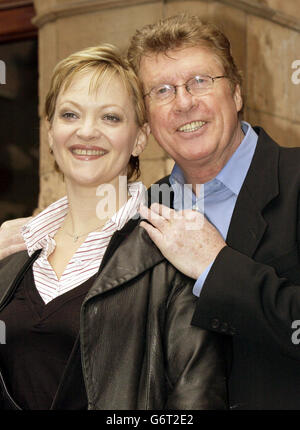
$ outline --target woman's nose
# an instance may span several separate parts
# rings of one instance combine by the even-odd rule
[[[86,140],[90,140],[98,138],[100,136],[100,132],[99,128],[95,122],[96,121],[94,121],[90,119],[87,119],[82,121],[77,131],[77,136],[81,139]]]

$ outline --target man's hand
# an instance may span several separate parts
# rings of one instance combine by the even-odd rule
[[[160,204],[154,202],[149,209],[145,206],[141,205],[139,211],[142,217],[149,221],[151,225],[146,222],[141,222],[140,226],[144,228],[148,233],[150,237],[168,261],[169,260],[179,271],[192,278],[197,279],[205,269],[216,257],[222,248],[227,245],[220,234],[216,229],[201,213],[192,210],[176,211]]]
[[[20,218],[15,220],[7,221],[2,224],[0,228],[0,260],[12,254],[26,249],[26,246],[24,242],[23,238],[21,234],[21,227],[27,223],[33,217],[28,217],[24,218]]]

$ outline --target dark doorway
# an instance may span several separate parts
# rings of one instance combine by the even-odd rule
[[[0,207],[0,223],[11,218],[29,216],[37,206],[39,187],[39,130],[38,107],[38,73],[37,50],[37,37],[28,37],[28,33],[24,38],[24,32],[19,36],[14,26],[10,25],[9,29],[14,28],[14,35],[11,31],[8,38],[1,34],[3,40],[0,44],[1,75],[0,84]],[[12,18],[12,23],[19,22]],[[0,7],[0,22],[2,12]],[[16,11],[21,14],[21,8]],[[5,66],[5,80],[3,79],[4,75]],[[6,8],[5,13],[9,13]]]

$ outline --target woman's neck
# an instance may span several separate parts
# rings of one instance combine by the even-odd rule
[[[62,227],[71,234],[77,235],[84,234],[88,232],[100,229],[128,200],[128,193],[126,177],[121,177],[116,180],[107,184],[102,184],[96,187],[84,187],[77,184],[71,184],[66,180],[67,193],[68,197],[69,210]]]

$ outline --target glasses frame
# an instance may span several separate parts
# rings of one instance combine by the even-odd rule
[[[176,96],[178,86],[179,87],[185,87],[186,91],[190,94],[193,95],[190,91],[189,82],[193,80],[198,77],[203,77],[211,79],[212,85],[211,87],[207,88],[208,89],[213,87],[215,79],[216,80],[222,78],[227,78],[229,77],[225,75],[217,76],[213,77],[208,75],[197,75],[189,79],[184,83],[179,85],[163,84],[161,85],[167,85],[173,88],[173,93],[174,95],[172,99],[165,103],[166,104],[174,100]],[[150,99],[155,100],[151,95],[152,91],[158,86],[155,86],[147,93],[143,95],[143,99],[147,96],[151,97],[150,98]]]

